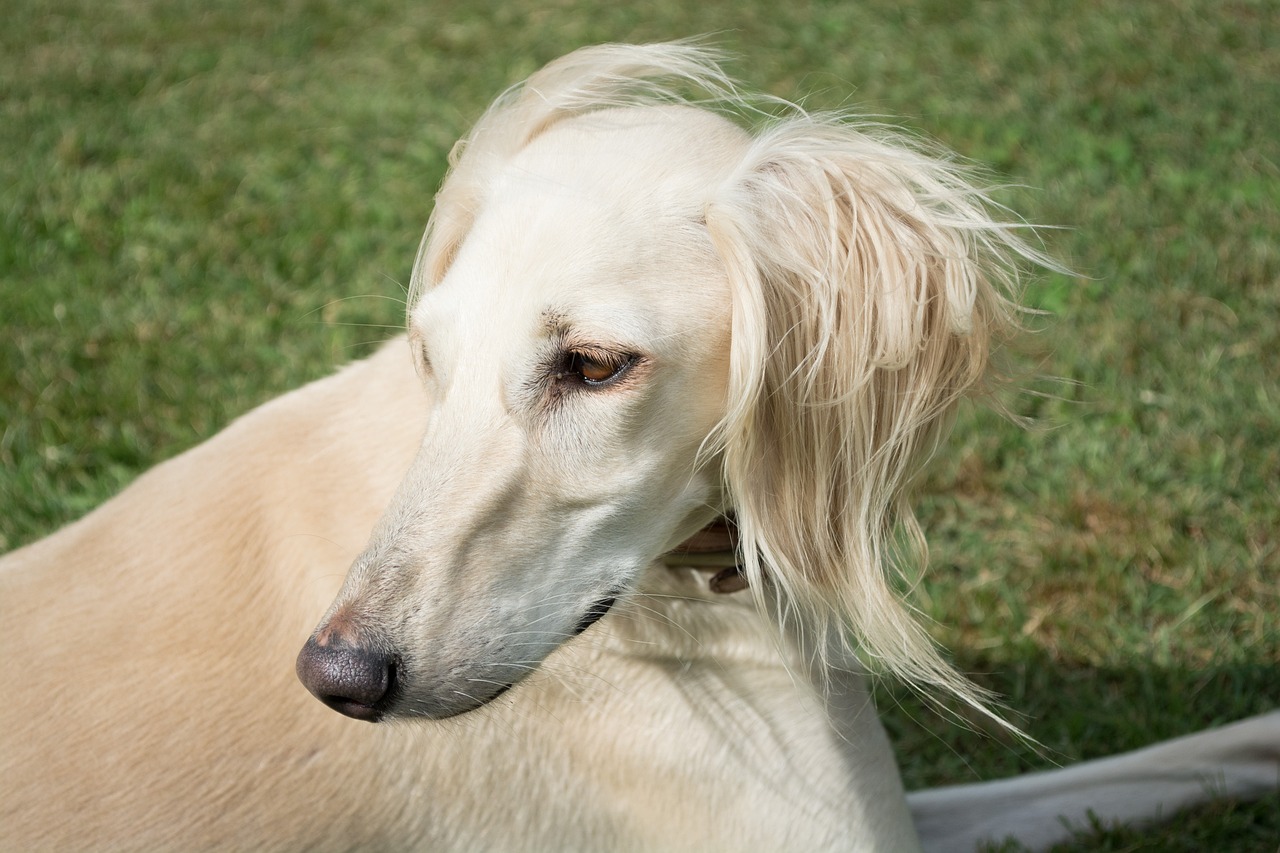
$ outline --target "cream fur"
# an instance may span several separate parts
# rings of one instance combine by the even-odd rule
[[[981,704],[982,698],[945,663],[892,591],[893,574],[919,560],[922,543],[903,495],[945,430],[953,404],[989,376],[989,353],[1013,327],[1013,258],[1038,260],[955,168],[883,132],[795,111],[755,135],[678,97],[678,87],[698,88],[728,106],[745,105],[707,50],[680,45],[584,49],[552,65],[498,101],[457,151],[416,266],[407,340],[249,414],[205,444],[160,466],[81,521],[0,561],[0,620],[8,637],[0,668],[0,849],[507,850],[910,850],[1015,833],[1042,845],[1059,815],[1141,820],[1205,796],[1200,778],[1217,770],[1224,793],[1253,796],[1275,785],[1280,714],[1131,756],[1027,779],[906,796],[852,649],[889,671]],[[376,726],[345,719],[309,696],[293,677],[293,659],[311,632],[315,643],[376,649],[395,662],[393,689],[376,701]],[[752,593],[714,594],[704,573],[657,560],[725,509],[737,510]],[[577,372],[583,353],[622,370],[610,384],[588,386]],[[595,602],[617,596],[610,613],[578,637],[573,631]],[[889,548],[893,529],[905,529],[915,551],[899,566]]]

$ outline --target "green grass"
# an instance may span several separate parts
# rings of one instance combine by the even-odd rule
[[[736,70],[754,86],[819,107],[849,106],[891,116],[993,168],[1005,201],[1030,220],[1064,227],[1045,234],[1049,248],[1089,278],[1047,277],[1027,297],[1057,315],[1034,340],[1038,369],[1068,381],[1019,404],[1040,425],[1027,433],[984,413],[966,413],[920,504],[934,552],[919,602],[962,667],[1005,696],[1049,754],[952,727],[906,692],[886,685],[884,701],[910,786],[970,780],[1123,749],[1280,705],[1280,33],[1276,2],[1163,0],[1114,4],[1034,0],[1017,4],[936,0],[612,4],[595,0],[389,3],[10,0],[0,42],[0,551],[21,545],[84,513],[152,464],[209,436],[240,412],[367,351],[399,324],[410,265],[449,147],[495,93],[548,60],[584,43],[710,34],[744,58]],[[1076,850],[1277,850],[1280,797],[1254,807],[1212,807],[1155,834],[1113,833]]]

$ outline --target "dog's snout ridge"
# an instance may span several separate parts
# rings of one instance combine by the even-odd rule
[[[347,716],[376,723],[382,718],[395,692],[398,666],[398,657],[382,650],[353,644],[340,640],[322,644],[313,636],[304,646],[297,659],[296,672],[303,685],[325,705]]]

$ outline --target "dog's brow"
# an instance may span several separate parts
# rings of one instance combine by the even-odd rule
[[[541,327],[547,339],[558,343],[561,348],[580,348],[625,354],[644,355],[646,350],[629,334],[617,334],[616,330],[603,329],[588,319],[585,323],[573,321],[567,311],[553,308],[546,308],[541,311]]]
[[[568,337],[573,327],[567,315],[559,310],[548,308],[541,312],[543,327],[548,337],[557,338]]]

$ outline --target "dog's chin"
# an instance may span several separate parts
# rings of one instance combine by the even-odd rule
[[[498,685],[489,695],[479,696],[473,694],[453,697],[450,701],[437,696],[414,698],[407,697],[379,713],[374,722],[390,722],[420,720],[445,720],[477,711],[489,705],[516,686],[519,681]]]
[[[415,719],[441,720],[463,715],[480,709],[500,698],[534,672],[538,667],[521,664],[518,668],[506,667],[508,678],[467,679],[464,687],[455,683],[419,693],[415,692],[412,676],[402,671],[394,692],[389,694],[389,701],[373,706],[362,706],[357,703],[340,704],[325,701],[331,708],[352,717],[373,722]],[[616,602],[618,595],[611,595],[590,605],[564,640],[568,640],[583,633],[607,614]],[[485,671],[494,674],[495,667],[487,667]]]

